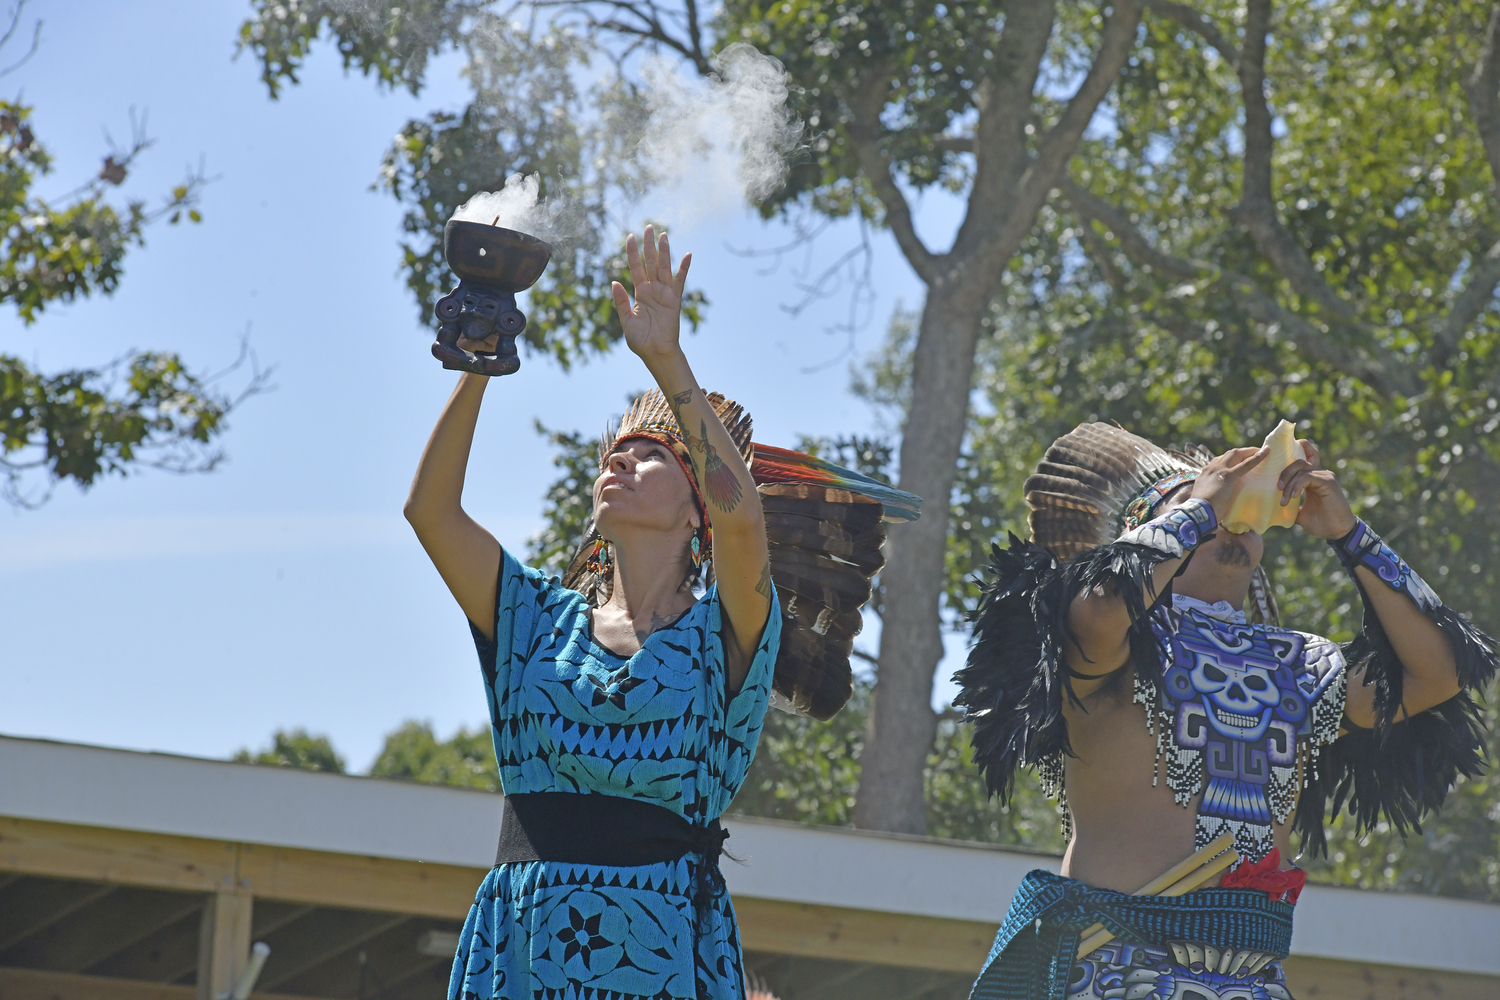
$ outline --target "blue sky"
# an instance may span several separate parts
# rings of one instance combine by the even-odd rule
[[[233,59],[237,28],[249,10],[241,0],[110,3],[51,0],[31,7],[44,22],[41,51],[0,85],[35,107],[33,126],[58,166],[45,189],[58,194],[98,169],[107,131],[126,140],[131,108],[147,113],[155,142],[120,194],[155,199],[201,158],[216,181],[205,190],[201,226],[156,227],[129,260],[117,295],[49,309],[33,327],[0,312],[0,349],[47,371],[102,363],[133,348],[177,350],[198,371],[231,362],[246,327],[262,364],[276,365],[275,391],[246,402],[223,441],[230,458],[214,474],[182,477],[152,471],[102,482],[86,494],[66,485],[39,511],[0,510],[0,732],[213,757],[264,744],[277,726],[327,733],[356,770],[369,766],[385,734],[409,718],[430,720],[441,735],[485,719],[475,660],[464,621],[399,514],[421,446],[455,378],[426,353],[430,339],[397,272],[400,206],[370,188],[384,149],[405,120],[465,101],[455,58],[439,58],[420,97],[379,92],[366,78],[345,75],[330,47],[317,50],[298,85],[272,103],[249,56]],[[711,300],[706,323],[687,348],[703,383],[736,396],[754,413],[758,440],[790,446],[797,435],[868,431],[874,415],[848,392],[847,361],[806,371],[839,355],[847,340],[827,329],[842,319],[848,301],[836,297],[791,318],[780,306],[800,299],[792,272],[728,252],[784,244],[790,232],[744,212],[673,231],[674,249],[695,251],[692,280]],[[507,546],[520,551],[538,526],[542,494],[553,476],[549,449],[531,430],[533,417],[560,429],[598,430],[650,376],[625,350],[566,372],[537,357],[490,389],[478,433],[465,504]],[[920,305],[923,291],[886,234],[875,234],[874,321],[858,334],[857,351],[876,348],[895,304]],[[918,224],[941,244],[958,220],[953,200],[933,195],[920,209]],[[835,227],[819,239],[813,259],[829,260],[857,237],[852,227]]]

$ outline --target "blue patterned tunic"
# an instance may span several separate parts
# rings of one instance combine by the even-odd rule
[[[636,655],[624,658],[593,642],[586,600],[505,553],[500,573],[494,643],[476,632],[502,785],[506,793],[567,792],[620,796],[658,804],[701,826],[722,815],[743,782],[761,731],[780,639],[781,614],[775,600],[743,687],[732,699],[727,695],[718,593],[714,586],[673,624],[651,634]],[[742,960],[734,914],[727,895],[721,894],[697,917],[692,899],[701,860],[691,853],[671,862],[624,868],[539,861],[499,865],[483,880],[464,926],[450,981],[449,1000],[569,1000],[573,998],[722,1000],[743,998]]]

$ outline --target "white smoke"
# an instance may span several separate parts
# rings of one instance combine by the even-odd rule
[[[786,106],[789,92],[783,65],[746,43],[734,43],[713,60],[714,75],[707,79],[687,76],[678,65],[655,59],[645,64],[644,73],[649,117],[638,144],[640,165],[646,170],[648,184],[664,197],[667,209],[679,220],[726,214],[769,195],[784,181],[788,168],[786,157],[795,148],[803,127]]]
[[[746,43],[733,43],[713,60],[714,74],[705,80],[661,59],[649,59],[643,66],[642,104],[633,104],[636,113],[606,113],[604,145],[612,155],[598,159],[604,179],[626,197],[647,193],[654,218],[673,226],[688,227],[709,218],[728,215],[773,193],[787,176],[787,158],[801,138],[802,124],[787,107],[789,92],[783,65]],[[584,212],[566,196],[541,199],[538,175],[513,174],[500,191],[475,194],[452,217],[527,232],[562,248],[586,238]]]
[[[502,190],[495,192],[480,192],[464,203],[453,215],[453,220],[477,222],[528,233],[561,248],[569,247],[580,237],[583,224],[581,213],[573,201],[567,198],[540,199],[540,176],[515,173],[508,177]]]

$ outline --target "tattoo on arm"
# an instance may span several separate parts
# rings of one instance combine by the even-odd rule
[[[700,482],[704,495],[720,512],[729,513],[738,506],[743,496],[744,485],[736,474],[722,459],[709,441],[706,420],[700,419],[700,432],[697,437],[692,434],[684,417],[683,409],[692,399],[694,390],[689,389],[671,395],[671,405],[690,452],[701,456]]]
[[[743,486],[734,471],[720,457],[709,441],[707,433],[706,421],[700,420],[700,436],[697,441],[689,440],[690,445],[703,453],[703,485],[706,496],[720,511],[727,513],[735,509],[742,498]]]
[[[762,570],[759,580],[754,589],[757,593],[769,600],[773,590],[771,571],[769,560],[767,560]]]

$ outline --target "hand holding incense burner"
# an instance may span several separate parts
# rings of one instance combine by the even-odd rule
[[[515,294],[532,286],[542,274],[552,254],[552,245],[527,234],[477,222],[450,220],[444,230],[444,252],[447,262],[460,279],[456,287],[437,302],[435,310],[441,326],[431,352],[446,368],[490,376],[512,374],[521,366],[514,338],[525,330],[527,319],[516,306]],[[493,337],[497,338],[495,352],[472,352],[457,345],[460,338],[475,344]]]

